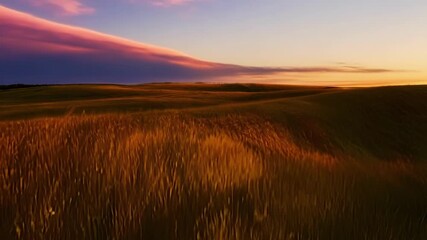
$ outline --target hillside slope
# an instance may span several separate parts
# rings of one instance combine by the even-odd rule
[[[290,239],[427,239],[427,184],[426,137],[427,95],[427,86],[348,89],[286,86],[242,85],[158,84],[135,86],[50,86],[4,90],[0,92],[0,210],[0,236],[4,239]]]
[[[347,89],[320,87],[249,84],[170,84],[147,84],[135,86],[107,85],[78,85],[44,86],[4,90],[0,90],[0,120],[53,116],[99,113],[126,113],[179,110],[198,115],[223,115],[233,113],[242,113],[255,114],[269,119],[289,129],[300,143],[326,151],[329,149],[350,151],[354,154],[371,155],[375,157],[387,159],[422,159],[427,157],[427,100],[427,86],[408,86]]]

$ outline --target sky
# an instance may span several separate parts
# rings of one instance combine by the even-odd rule
[[[199,69],[195,72],[187,69],[185,74],[176,74],[184,70],[170,69],[169,65],[156,65],[156,69],[163,69],[172,73],[160,76],[136,71],[131,80],[122,80],[126,83],[138,81],[138,76],[146,75],[141,81],[164,81],[173,76],[180,80],[217,79],[224,81],[251,81],[271,83],[307,84],[322,85],[378,85],[427,83],[427,0],[417,0],[257,0],[0,0],[0,4],[4,7],[62,24],[76,26],[146,44],[174,50],[198,61],[214,64],[215,70],[210,69],[207,74]],[[5,75],[11,80],[6,83],[21,80],[17,77],[13,78],[14,73],[9,71]],[[16,24],[3,25],[1,30],[17,28]],[[83,75],[92,78],[97,74]],[[45,59],[46,64],[54,58]],[[23,38],[16,34],[13,38]],[[14,61],[7,64],[14,66]],[[33,60],[37,59],[32,52]],[[73,58],[73,62],[81,61]]]

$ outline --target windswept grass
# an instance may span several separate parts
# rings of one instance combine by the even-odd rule
[[[77,116],[1,123],[1,199],[1,235],[6,238],[41,239],[127,239],[131,238],[196,239],[271,239],[364,238],[377,239],[409,237],[413,239],[426,236],[425,210],[427,206],[427,191],[420,192],[413,184],[426,184],[426,172],[406,162],[361,166],[348,159],[298,147],[287,130],[255,116],[230,116],[202,119],[180,114],[163,114],[149,115],[127,115]],[[414,189],[406,189],[404,184],[408,181]]]
[[[245,104],[238,107],[231,105],[220,106],[216,108],[184,111],[162,111],[122,114],[80,115],[74,114],[53,118],[43,118],[0,122],[0,239],[427,239],[427,163],[420,156],[390,151],[389,158],[378,158],[377,149],[387,149],[403,134],[392,135],[385,143],[369,149],[360,134],[363,128],[338,112],[348,107],[349,102],[340,102],[335,110],[331,110],[331,95],[322,95],[309,102],[308,98]],[[380,118],[372,112],[360,114],[356,108],[351,119],[362,120],[367,117],[378,123]],[[360,132],[349,134],[331,122],[348,123]],[[405,130],[412,134],[415,130],[422,132],[424,127],[408,125]],[[413,122],[423,120],[419,105]],[[394,120],[390,119],[381,130],[393,125]],[[355,145],[367,152],[354,152]],[[414,149],[418,149],[424,143],[417,143]],[[380,133],[372,133],[376,140]],[[423,137],[413,135],[422,142]]]

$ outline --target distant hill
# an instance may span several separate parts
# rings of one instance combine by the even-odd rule
[[[286,127],[303,143],[327,151],[331,148],[381,158],[411,158],[420,159],[427,156],[427,150],[424,145],[427,141],[427,102],[420,99],[427,99],[427,86],[407,86],[348,89],[320,87],[252,84],[195,84],[158,83],[133,86],[111,85],[60,85],[27,87],[22,85],[0,92],[0,120],[69,115],[111,113],[134,113],[152,111],[165,111],[178,110],[197,115],[221,115],[237,113],[255,114],[265,117]]]

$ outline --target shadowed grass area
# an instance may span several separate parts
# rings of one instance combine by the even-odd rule
[[[4,239],[425,239],[427,235],[427,118],[427,86],[350,89],[278,86],[236,85],[224,86],[203,84],[155,84],[138,86],[54,86],[3,90],[0,133],[0,236]],[[59,112],[43,106],[53,104]],[[19,107],[13,114],[8,110]],[[152,103],[152,108],[143,107]]]

